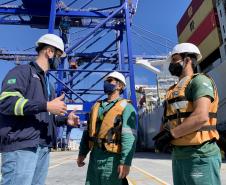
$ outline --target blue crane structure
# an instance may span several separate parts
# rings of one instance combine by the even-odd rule
[[[158,55],[146,56],[132,56],[132,33],[142,39],[146,39],[150,41],[161,45],[166,48],[172,48],[166,44],[172,42],[164,37],[164,43],[155,41],[150,38],[140,34],[135,29],[131,31],[132,19],[137,10],[138,0],[113,0],[113,5],[102,8],[87,8],[94,0],[26,0],[5,0],[5,2],[0,4],[0,25],[6,25],[29,26],[32,28],[47,29],[49,33],[53,33],[58,28],[59,34],[65,44],[67,57],[63,59],[57,70],[48,72],[48,77],[55,82],[57,96],[64,92],[66,96],[66,101],[68,105],[76,105],[78,109],[78,113],[81,120],[87,120],[87,117],[94,102],[104,96],[104,94],[100,84],[107,75],[114,70],[121,72],[126,76],[129,88],[124,92],[123,96],[132,100],[133,105],[137,108],[136,96],[135,92],[134,69],[133,65],[137,58],[158,59],[163,59],[167,56]],[[22,61],[30,61],[34,60],[37,54],[29,49],[22,51],[11,51],[0,49],[0,59],[5,60],[16,60],[16,64]],[[143,28],[134,26],[139,30],[149,32]],[[71,35],[77,35],[77,38],[73,40]],[[70,135],[69,128],[66,135]]]
[[[48,33],[54,33],[54,29],[58,29],[66,47],[67,58],[62,59],[62,62],[58,70],[49,72],[48,75],[57,81],[56,86],[56,91],[57,95],[61,94],[63,90],[70,102],[83,105],[82,112],[89,112],[90,108],[95,101],[104,95],[101,89],[94,89],[95,85],[100,82],[108,74],[113,70],[118,70],[128,77],[130,84],[130,98],[134,106],[136,107],[136,100],[134,82],[134,72],[132,58],[131,35],[130,27],[131,25],[131,19],[136,10],[138,0],[120,0],[115,2],[115,6],[106,8],[89,10],[85,9],[93,0],[83,1],[84,4],[80,7],[76,9],[71,8],[78,0],[70,1],[67,6],[65,1],[53,0],[21,0],[21,4],[18,5],[18,1],[14,0],[10,0],[10,1],[0,4],[0,16],[0,24],[15,25],[27,25],[35,28],[48,29]],[[112,31],[115,37],[110,36],[111,41],[102,51],[90,52],[83,52],[110,33]],[[71,28],[82,28],[80,27],[86,28],[88,32],[75,43],[69,43],[69,34]],[[88,87],[80,89],[76,88],[76,86],[90,76],[93,73],[97,73],[102,74],[99,79],[93,80],[93,84]],[[16,55],[30,57],[32,60],[36,54],[31,52],[18,52]],[[97,98],[91,101],[84,98],[86,94],[98,95]],[[104,69],[99,69],[106,63],[112,66],[112,68]],[[82,52],[77,52],[81,47],[85,48]],[[17,2],[17,5],[12,5],[13,2]],[[90,67],[97,63],[99,63],[92,68]],[[127,98],[127,92],[123,94]]]
[[[96,100],[104,96],[103,90],[95,88],[113,69],[123,73],[128,79],[130,88],[129,97],[132,101],[133,105],[137,107],[135,88],[133,63],[131,41],[131,20],[136,11],[138,0],[121,0],[115,1],[115,6],[103,8],[85,9],[94,0],[82,1],[83,5],[76,9],[71,7],[79,0],[73,0],[67,3],[59,0],[10,0],[0,4],[0,24],[5,25],[26,25],[33,28],[48,29],[48,33],[54,33],[54,29],[59,29],[59,33],[65,44],[66,48],[67,57],[63,59],[58,69],[48,73],[48,77],[50,77],[56,81],[56,93],[58,96],[63,92],[65,92],[67,104],[75,104],[81,107],[78,113],[81,120],[86,120],[91,107]],[[86,29],[86,34],[73,43],[69,43],[70,32],[71,28]],[[107,45],[100,51],[85,52],[92,46],[108,35],[108,41]],[[37,53],[27,51],[14,53],[14,56],[23,57],[27,59],[33,60]],[[86,83],[87,80],[93,84],[88,83],[83,88],[79,88],[79,84]],[[7,52],[0,50],[1,60]],[[87,98],[87,95],[95,95],[94,99]],[[94,78],[90,77],[94,73],[98,73]],[[127,92],[123,92],[126,99],[128,96]],[[78,30],[77,34],[84,30]],[[106,63],[109,67],[103,67]]]

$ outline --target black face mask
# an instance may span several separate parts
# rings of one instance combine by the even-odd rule
[[[49,63],[50,69],[54,70],[58,69],[58,67],[61,61],[61,59],[57,57],[52,57],[54,58],[50,58],[48,59]]]
[[[181,62],[177,62],[179,63],[170,63],[169,68],[169,72],[170,70],[171,75],[179,77],[181,76],[183,69],[183,64],[182,66]]]
[[[107,81],[104,81],[104,90],[105,94],[108,94],[109,95],[113,93],[116,89],[116,85],[112,84]]]

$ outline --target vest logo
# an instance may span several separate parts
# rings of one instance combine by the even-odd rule
[[[16,78],[11,78],[13,79],[9,79],[7,82],[7,84],[12,84],[10,85],[15,84],[16,84]]]
[[[36,78],[40,80],[39,76],[36,74],[32,74],[32,77]]]

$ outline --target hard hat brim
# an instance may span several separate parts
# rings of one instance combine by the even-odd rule
[[[67,55],[64,51],[63,54],[62,53],[61,58],[63,58],[67,56]]]

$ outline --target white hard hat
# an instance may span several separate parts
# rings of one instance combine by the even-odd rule
[[[61,52],[62,50],[63,55],[62,53],[61,57],[65,57],[66,55],[66,53],[64,51],[64,44],[62,39],[58,36],[54,34],[46,34],[42,36],[41,36],[36,43],[36,46],[39,46],[39,44],[46,44],[54,47],[60,50]]]
[[[115,71],[113,72],[112,72],[108,75],[107,76],[105,79],[108,79],[110,77],[114,78],[118,80],[124,84],[125,87],[126,85],[126,81],[124,75],[116,71]]]
[[[174,54],[186,53],[193,54],[195,54],[197,58],[197,61],[200,61],[202,57],[202,56],[199,49],[198,48],[198,47],[191,43],[179,43],[181,44],[177,44],[173,49],[170,55],[171,58]]]

